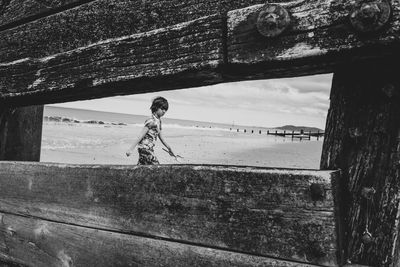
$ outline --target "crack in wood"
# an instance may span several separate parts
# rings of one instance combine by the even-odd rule
[[[80,1],[53,8],[49,6],[48,5],[48,9],[38,14],[28,16],[15,21],[10,22],[0,26],[0,33],[3,31],[17,27],[40,19],[54,15],[85,4],[96,1],[97,0],[82,0]],[[10,4],[11,0],[0,0],[0,15],[3,15],[5,11],[7,6]],[[43,4],[42,2],[36,1],[38,3]]]
[[[11,0],[0,0],[0,15],[2,15],[7,7],[10,3]]]
[[[167,238],[154,235],[141,233],[133,231],[118,231],[110,229],[98,227],[91,227],[65,222],[54,220],[49,219],[38,216],[28,216],[21,214],[4,211],[0,210],[1,218],[5,215],[18,216],[28,219],[38,220],[50,223],[59,224],[76,227],[89,230],[103,231],[116,234],[128,235],[132,236],[145,238],[163,241],[186,245],[199,247],[209,249],[213,249],[221,251],[229,252],[238,253],[245,255],[253,256],[272,259],[279,260],[284,260],[284,259],[277,257],[256,253],[246,252],[239,250],[227,248],[226,247],[214,246],[209,244],[205,244],[170,238]],[[304,264],[305,267],[320,266],[326,266],[324,265],[306,263],[302,261],[297,261],[293,259],[285,260],[287,261],[300,264]],[[60,251],[61,255],[60,253],[58,260],[65,260],[68,258]],[[55,257],[49,254],[44,250],[42,251],[52,257]]]

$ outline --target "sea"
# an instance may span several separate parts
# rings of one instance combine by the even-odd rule
[[[48,106],[44,106],[44,117],[59,117],[72,119],[80,121],[101,121],[105,123],[112,123],[116,124],[121,123],[138,125],[142,127],[145,121],[151,115],[139,115],[118,113],[90,110],[71,108]],[[272,128],[253,126],[247,126],[209,122],[190,120],[175,119],[166,117],[163,117],[162,121],[164,126],[196,127],[201,128],[224,129],[244,131],[245,130],[249,132],[259,132],[260,131],[265,132],[268,130],[276,130]]]

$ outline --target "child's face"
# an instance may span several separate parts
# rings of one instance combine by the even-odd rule
[[[156,116],[160,118],[166,113],[166,110],[162,108],[158,108],[156,112]]]

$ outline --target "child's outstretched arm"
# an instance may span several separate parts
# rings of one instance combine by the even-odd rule
[[[162,143],[167,149],[170,154],[174,156],[175,156],[175,155],[171,148],[167,143],[162,135],[161,131],[159,134],[159,138]]]
[[[127,149],[126,155],[129,157],[133,152],[138,143],[143,139],[147,132],[148,132],[149,128],[145,126],[146,127],[143,127],[138,137],[137,138],[128,150]]]

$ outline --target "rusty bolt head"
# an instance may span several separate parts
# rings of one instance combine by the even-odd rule
[[[361,192],[361,196],[369,200],[373,198],[373,197],[376,192],[376,191],[373,187],[369,188],[367,187],[363,187],[365,188],[362,188]]]
[[[360,19],[361,19],[367,22],[372,23],[376,21],[380,12],[380,10],[377,3],[363,3],[359,11],[359,13]]]
[[[311,199],[314,201],[320,201],[324,200],[325,196],[325,190],[323,184],[313,183],[310,187]]]
[[[351,128],[347,131],[349,131],[349,134],[350,138],[358,138],[362,136],[363,134],[361,130],[359,128],[355,127],[353,128]]]
[[[394,84],[390,83],[387,84],[382,87],[382,91],[388,98],[392,98],[392,97],[397,95],[398,93],[398,92]]]
[[[371,244],[373,242],[373,238],[371,234],[372,233],[370,233],[367,231],[365,231],[362,236],[361,239],[362,243],[365,244]]]
[[[290,18],[289,14],[286,9],[278,5],[274,4],[265,4],[261,9],[258,16],[256,24],[257,29],[262,36],[269,37],[275,37],[282,33],[290,24]]]
[[[6,228],[8,234],[11,236],[14,236],[16,232],[10,225],[8,228],[7,226],[7,230]]]
[[[360,33],[368,33],[377,31],[381,29],[389,20],[391,12],[391,7],[389,3],[383,0],[377,0],[370,2],[366,3],[362,3],[361,5],[354,9],[350,16],[350,22],[356,31]]]

